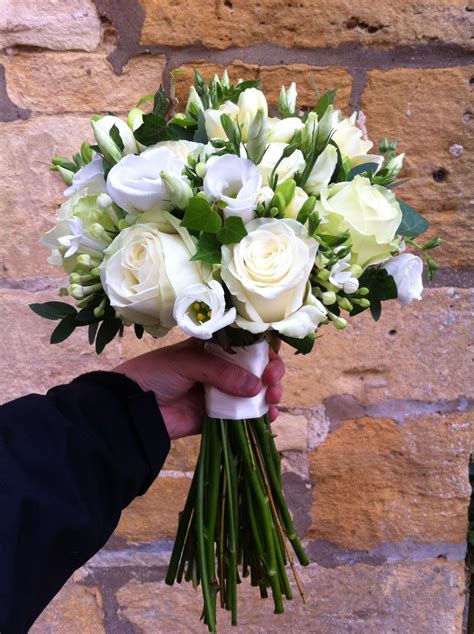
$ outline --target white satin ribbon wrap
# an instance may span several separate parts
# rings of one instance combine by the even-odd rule
[[[269,409],[265,399],[266,388],[262,388],[256,396],[248,398],[235,396],[226,394],[214,387],[205,385],[206,410],[209,417],[236,420],[262,417]],[[239,347],[234,348],[235,354],[226,353],[218,344],[210,344],[208,350],[213,354],[245,369],[260,378],[269,360],[269,344],[265,340],[244,348]]]

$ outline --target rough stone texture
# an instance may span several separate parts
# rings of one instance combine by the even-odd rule
[[[461,414],[423,416],[407,422],[402,426],[389,419],[362,418],[357,420],[348,420],[330,434],[324,443],[310,454],[310,472],[315,485],[312,511],[313,523],[310,533],[311,538],[327,540],[337,545],[353,549],[368,549],[381,542],[398,542],[406,540],[423,543],[438,542],[465,543],[467,528],[467,508],[471,491],[468,479],[469,454],[474,448],[474,426],[472,412]]]
[[[290,5],[284,0],[265,0],[255,3],[250,0],[208,0],[192,5],[169,0],[139,0],[145,10],[145,19],[142,32],[142,44],[181,46],[201,44],[209,48],[223,49],[232,46],[245,46],[267,42],[273,42],[285,47],[312,47],[335,46],[342,42],[360,42],[366,45],[387,45],[437,41],[469,45],[469,25],[471,16],[464,1],[430,0],[421,5],[406,1],[394,3],[385,2],[373,3],[368,0],[362,0],[355,5],[339,0],[330,4],[305,0]]]
[[[307,450],[308,423],[307,418],[303,415],[298,415],[282,412],[272,426],[272,431],[275,436],[275,442],[279,450],[283,452],[288,451],[298,451],[302,452]]]
[[[472,159],[474,148],[474,121],[472,117],[472,78],[474,71],[474,65],[459,68],[374,70],[370,71],[361,106],[366,116],[366,122],[370,138],[377,143],[385,136],[399,140],[399,150],[406,152],[407,158],[402,176],[410,178],[409,182],[396,191],[400,197],[420,210],[431,222],[430,236],[439,233],[443,240],[443,246],[432,253],[442,266],[459,267],[473,266],[474,255],[470,246],[474,197],[474,182],[466,176],[472,171]],[[453,146],[459,146],[455,152]]]
[[[0,322],[2,337],[0,347],[0,373],[2,386],[1,403],[31,393],[44,393],[50,388],[57,384],[68,382],[82,372],[111,369],[120,362],[120,348],[118,342],[111,343],[99,358],[92,347],[88,345],[86,332],[76,330],[67,341],[53,346],[49,344],[50,336],[57,322],[44,319],[33,313],[28,304],[49,301],[55,298],[55,285],[43,291],[32,292],[19,289],[0,288],[0,303],[2,307]]]
[[[137,497],[123,513],[120,522],[114,534],[132,543],[139,543],[168,538],[174,538],[178,522],[178,514],[182,511],[190,484],[192,479],[185,477],[167,477],[162,474],[153,484],[144,496]]]
[[[48,251],[39,244],[40,236],[54,224],[55,210],[64,200],[63,193],[65,186],[61,177],[49,171],[51,158],[57,155],[69,157],[79,149],[82,141],[86,139],[93,140],[89,120],[85,117],[71,116],[61,117],[51,116],[0,124],[0,132],[3,140],[0,150],[0,163],[2,167],[2,176],[0,184],[0,208],[3,235],[9,237],[0,245],[0,277],[15,279],[43,276],[60,276],[62,271],[47,264]]]
[[[468,370],[470,362],[468,348],[472,338],[472,291],[468,289],[454,289],[438,288],[424,290],[423,300],[402,308],[395,302],[384,303],[381,319],[377,322],[373,321],[368,311],[353,319],[346,330],[341,332],[330,326],[321,327],[313,354],[305,356],[295,356],[290,348],[283,347],[283,357],[287,364],[287,373],[284,380],[284,394],[282,404],[288,407],[302,407],[317,406],[326,398],[335,394],[351,394],[362,404],[381,402],[391,399],[410,399],[426,401],[435,401],[441,398],[450,400],[473,392]]]
[[[8,94],[12,101],[18,106],[29,109],[36,114],[52,114],[78,112],[86,113],[83,120],[87,121],[87,115],[109,111],[127,114],[130,109],[135,106],[139,98],[156,90],[162,82],[162,77],[165,61],[164,56],[141,56],[133,58],[124,68],[120,76],[116,75],[106,57],[110,50],[94,53],[72,52],[56,53],[47,51],[36,53],[21,52],[0,57],[0,63],[5,64]],[[53,85],[61,86],[61,90],[52,96],[51,89]]]
[[[105,634],[106,630],[103,625],[104,614],[101,595],[98,587],[86,587],[69,581],[36,621],[29,631],[32,634],[68,634],[79,632],[86,634]]]
[[[194,471],[199,453],[200,440],[200,436],[193,436],[191,437],[183,438],[172,441],[171,448],[165,463],[163,469],[175,471]]]
[[[464,577],[463,562],[446,562],[434,560],[412,564],[398,563],[376,567],[360,564],[329,569],[314,565],[300,571],[308,596],[308,603],[304,606],[297,596],[292,603],[286,603],[284,615],[273,615],[273,604],[270,599],[262,601],[255,590],[245,581],[239,588],[238,627],[231,627],[229,613],[218,611],[218,631],[227,634],[266,634],[270,631],[281,633],[305,631],[329,634],[379,634],[388,632],[426,634],[458,634],[461,630],[464,596]],[[176,585],[170,588],[163,583],[143,583],[132,581],[117,592],[120,615],[145,634],[154,634],[159,631],[179,634],[205,632],[205,626],[199,623],[202,606],[201,592],[194,592],[189,584]]]
[[[14,0],[3,0],[0,15],[0,48],[20,45],[25,46],[37,46],[57,50],[78,49],[88,51],[96,49],[100,42],[101,24],[94,3],[90,0],[69,0],[65,2],[61,0],[22,0],[18,2]]]
[[[287,86],[293,81],[297,82],[298,96],[297,102],[299,107],[314,106],[317,97],[312,84],[312,78],[316,81],[321,92],[340,86],[335,105],[340,108],[347,108],[352,84],[352,80],[346,69],[338,67],[323,68],[304,64],[293,64],[272,66],[249,64],[236,60],[226,68],[232,81],[236,81],[240,78],[249,79],[260,79],[268,101],[271,106],[276,107],[280,89],[283,84]],[[193,69],[196,68],[203,76],[206,81],[210,80],[216,72],[221,76],[224,69],[221,65],[208,63],[200,60],[189,66],[179,67],[176,71],[176,92],[179,102],[179,108],[183,108],[186,103],[189,87],[193,81]]]

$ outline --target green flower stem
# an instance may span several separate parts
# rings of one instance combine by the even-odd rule
[[[281,595],[281,590],[278,577],[278,573],[275,549],[272,531],[272,520],[268,497],[266,496],[259,477],[256,470],[252,469],[252,464],[255,465],[251,444],[247,442],[245,431],[247,424],[247,420],[242,423],[238,423],[234,426],[238,433],[244,461],[248,477],[259,507],[259,513],[263,527],[264,537],[268,554],[268,562],[267,571],[272,589],[275,608],[275,613],[284,613]]]
[[[220,600],[221,608],[225,608],[225,598],[226,594],[225,587],[224,553],[225,518],[225,513],[227,489],[226,477],[225,470],[222,470],[222,483],[220,505],[219,524],[218,541],[217,545],[218,555],[218,572],[220,592]]]
[[[165,580],[165,583],[169,585],[173,585],[175,580],[178,566],[183,548],[187,535],[191,517],[194,509],[196,494],[197,471],[196,469],[190,488],[184,509],[180,515],[178,529],[175,542],[172,552],[169,566]]]
[[[229,539],[228,543],[229,559],[229,566],[228,601],[231,611],[231,619],[232,625],[237,625],[237,535],[238,519],[236,515],[237,499],[236,500],[237,484],[237,475],[235,469],[235,465],[231,464],[232,458],[232,452],[227,431],[227,422],[220,420],[220,428],[224,462],[224,467],[228,484],[227,508],[229,523]]]
[[[207,429],[209,440],[209,448],[208,457],[209,461],[208,482],[208,493],[207,508],[208,512],[207,521],[207,554],[208,568],[211,580],[214,584],[215,572],[215,552],[214,548],[218,509],[219,505],[219,492],[221,461],[221,456],[222,450],[216,421],[207,419],[204,424]]]
[[[193,554],[192,548],[194,547],[195,531],[195,514],[193,508],[193,512],[184,544],[180,561],[176,577],[176,582],[181,584],[185,568],[187,562],[192,558]]]
[[[255,419],[255,426],[264,456],[266,468],[273,495],[283,522],[287,536],[291,543],[301,565],[305,566],[309,564],[309,560],[300,542],[293,524],[293,522],[283,495],[281,487],[273,459],[273,453],[270,445],[274,443],[273,438],[266,432],[264,419]]]
[[[284,557],[284,549],[280,541],[280,539],[276,531],[274,533],[275,544],[275,548],[277,559],[279,575],[280,582],[285,596],[288,600],[293,600],[293,594],[291,589],[286,571]]]
[[[200,454],[197,467],[198,474],[197,479],[196,514],[197,542],[198,547],[197,552],[197,558],[204,601],[204,606],[205,620],[208,626],[209,632],[215,632],[216,628],[215,620],[207,567],[206,556],[206,548],[204,518],[205,480],[205,470],[208,451],[208,440],[207,433],[203,433],[202,437]]]

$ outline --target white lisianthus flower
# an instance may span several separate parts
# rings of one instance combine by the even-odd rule
[[[363,139],[363,133],[361,129],[356,126],[357,113],[353,113],[350,118],[343,119],[339,122],[339,112],[334,112],[332,140],[337,144],[342,154],[349,158],[353,167],[366,163],[375,163],[380,167],[383,162],[383,157],[379,155],[369,155],[368,152],[374,146],[371,141]]]
[[[108,135],[114,125],[117,127],[124,146],[122,153],[123,156],[136,153],[137,151],[137,145],[132,131],[128,125],[118,117],[111,115],[106,115],[94,122],[94,127],[97,128],[104,133]]]
[[[318,245],[316,241],[309,237],[303,225],[294,220],[286,219],[260,218],[249,222],[246,226],[248,233],[238,244],[222,246],[222,264],[221,275],[233,298],[233,302],[237,310],[236,325],[253,333],[260,333],[272,328],[287,335],[302,338],[315,331],[319,323],[325,319],[326,312],[323,306],[314,298],[309,301],[308,279],[315,260]]]
[[[236,119],[239,112],[238,106],[232,102],[227,101],[217,109],[209,109],[204,111],[205,127],[206,133],[209,139],[216,138],[224,140],[228,140],[227,136],[221,123],[221,114],[227,114],[234,120]]]
[[[297,186],[294,193],[293,197],[285,208],[283,214],[285,218],[289,218],[296,219],[301,208],[305,202],[308,198],[308,194],[301,188]]]
[[[358,290],[359,284],[358,279],[353,276],[352,274],[350,262],[350,254],[347,254],[346,256],[335,263],[331,269],[329,280],[330,283],[337,288],[341,289],[342,288],[346,294],[351,294]],[[344,247],[339,247],[333,250],[336,252]]]
[[[131,214],[156,208],[171,209],[171,205],[167,192],[160,175],[162,171],[169,173],[186,180],[182,173],[186,163],[184,158],[177,152],[175,156],[168,147],[157,147],[146,151],[137,156],[133,155],[126,156],[109,171],[107,182],[107,192],[116,204],[126,211]]]
[[[96,194],[105,193],[106,189],[106,185],[104,175],[103,158],[96,154],[91,162],[85,165],[76,172],[72,178],[72,185],[64,191],[64,195],[68,197],[80,190],[87,188],[89,194]]]
[[[237,216],[241,217],[244,223],[255,217],[255,210],[259,193],[261,189],[262,180],[254,163],[250,160],[233,155],[227,155],[211,157],[206,163],[207,169],[203,184],[204,192],[213,200],[221,200],[228,204],[223,211],[224,217]]]
[[[179,234],[161,232],[154,224],[136,224],[120,232],[107,249],[100,270],[102,284],[111,304],[119,315],[129,322],[143,325],[148,332],[154,336],[162,336],[176,324],[173,315],[174,304],[177,296],[189,285],[202,283],[199,265],[189,259],[194,253]]]
[[[332,145],[328,144],[321,154],[318,157],[304,186],[305,191],[314,195],[319,195],[322,189],[328,185],[336,167],[338,158],[336,148]]]
[[[204,144],[185,140],[174,141],[170,140],[168,141],[162,141],[148,147],[140,156],[145,156],[149,153],[161,148],[168,148],[173,158],[177,157],[182,159],[186,164],[189,156],[197,159],[204,149]]]
[[[383,268],[394,278],[397,287],[398,295],[398,302],[403,306],[409,304],[413,299],[420,300],[423,289],[422,279],[423,263],[419,257],[409,253],[404,253],[394,257],[385,263]]]
[[[270,143],[262,159],[257,168],[262,177],[264,185],[268,185],[269,179],[273,169],[281,157],[284,150],[288,145],[285,143]],[[283,159],[279,164],[276,170],[278,177],[278,183],[280,184],[286,180],[293,177],[296,172],[303,172],[305,165],[304,156],[300,150],[296,149],[290,156]]]
[[[178,326],[188,335],[201,339],[211,339],[214,333],[229,325],[235,321],[236,310],[233,306],[226,313],[225,297],[222,285],[214,279],[207,284],[197,284],[187,287],[177,296],[174,307],[174,317]]]
[[[276,142],[289,143],[292,139],[296,131],[301,130],[304,126],[303,122],[297,117],[288,117],[283,119],[275,118],[268,118],[268,127],[267,142],[271,143]]]
[[[371,184],[369,179],[357,175],[351,182],[344,182],[333,184],[322,190],[320,199],[316,205],[316,209],[327,223],[324,228],[326,233],[332,235],[339,235],[349,229],[352,246],[352,252],[353,256],[351,262],[365,268],[371,264],[379,263],[389,259],[391,252],[398,248],[394,242],[402,217],[401,209],[393,192],[383,187]]]
[[[245,143],[247,139],[249,129],[256,116],[259,109],[263,109],[263,116],[268,117],[268,105],[264,93],[256,88],[249,88],[240,93],[237,104],[238,111],[237,116],[237,120],[242,132],[242,139]]]

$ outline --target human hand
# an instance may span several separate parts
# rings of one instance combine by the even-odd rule
[[[124,374],[133,380],[145,391],[153,391],[171,440],[178,438],[199,433],[205,413],[203,384],[211,385],[228,394],[243,397],[251,397],[257,394],[263,386],[267,387],[266,400],[269,405],[269,417],[272,422],[278,416],[278,410],[275,406],[281,399],[282,391],[280,382],[285,372],[285,367],[277,352],[270,349],[269,362],[262,376],[262,380],[236,365],[203,350],[201,341],[190,339],[180,343],[164,347],[128,360],[113,370],[115,372]]]

